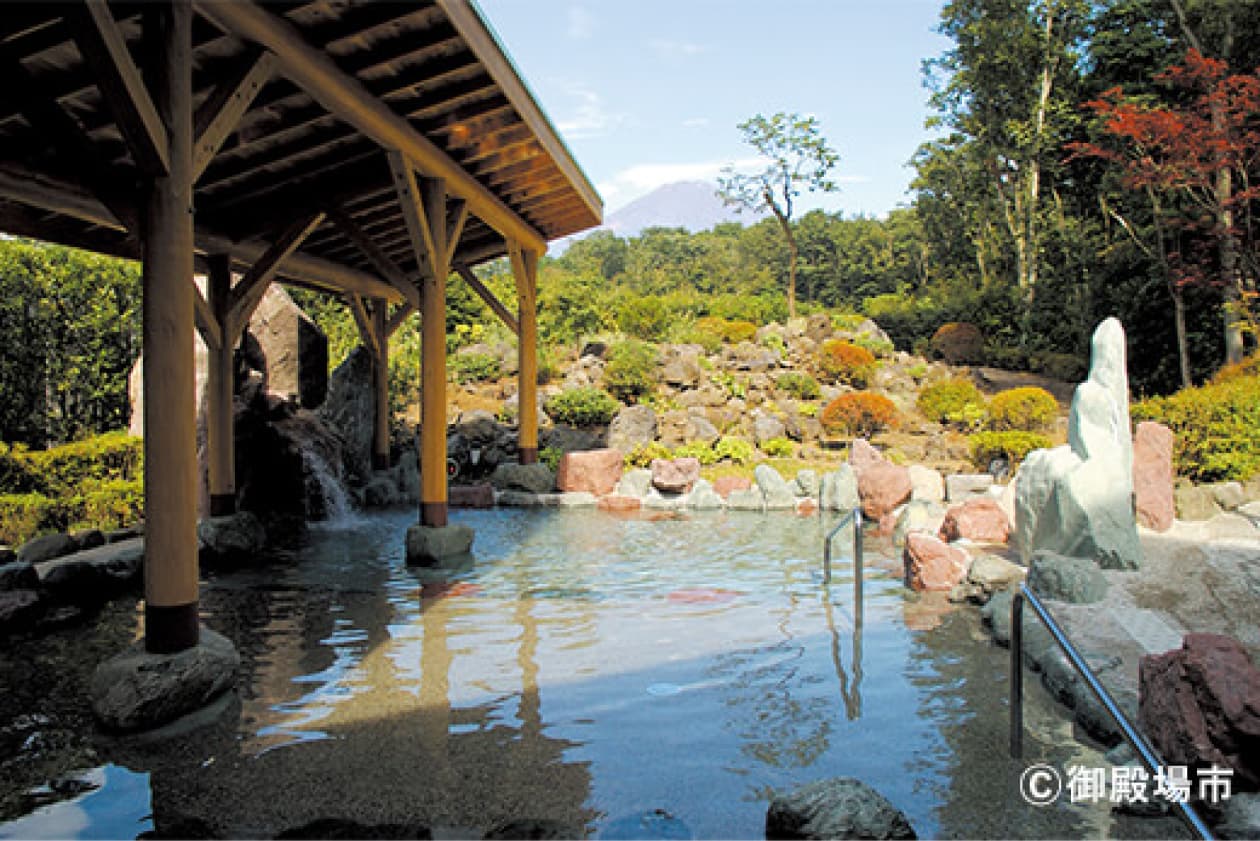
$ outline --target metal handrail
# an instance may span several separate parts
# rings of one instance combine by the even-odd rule
[[[1024,583],[1013,595],[1011,606],[1010,651],[1010,752],[1012,759],[1022,758],[1023,728],[1023,670],[1022,627],[1023,603],[1027,601],[1075,670],[1086,683],[1120,729],[1124,737],[1137,753],[1147,771],[1153,778],[1163,766],[1162,760],[1141,732],[1132,725],[1042,602]],[[1180,815],[1201,839],[1212,839],[1213,835],[1203,820],[1188,802],[1174,801]]]
[[[856,570],[860,571],[862,564],[862,515],[860,507],[855,507],[844,515],[831,530],[827,535],[824,542],[823,563],[823,584],[829,584],[831,579],[832,541],[838,532],[852,520],[854,527],[854,554]]]

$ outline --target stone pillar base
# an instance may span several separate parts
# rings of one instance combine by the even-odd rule
[[[431,566],[437,565],[446,560],[467,556],[471,549],[474,533],[470,527],[463,525],[430,526],[414,525],[409,528],[406,537],[406,561],[408,565]]]
[[[93,712],[104,727],[117,731],[136,731],[153,729],[203,707],[234,685],[241,660],[231,640],[203,627],[198,645],[174,653],[158,654],[147,652],[143,639],[97,667],[90,682],[89,693]]]

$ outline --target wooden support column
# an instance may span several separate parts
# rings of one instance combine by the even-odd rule
[[[187,0],[172,0],[146,13],[146,25],[155,25],[154,99],[166,152],[167,171],[151,178],[143,218],[143,343],[145,358],[143,386],[146,524],[145,545],[145,641],[148,652],[172,653],[195,646],[199,642],[197,527],[197,475],[193,347],[194,300],[193,176],[191,5]]]
[[[221,516],[236,513],[233,412],[234,376],[234,342],[220,328],[217,346],[209,341],[207,431],[210,516]],[[218,253],[207,256],[209,309],[215,323],[220,326],[228,322],[231,304],[231,257],[227,254]]]
[[[527,250],[517,243],[510,242],[509,254],[517,289],[518,305],[518,457],[521,464],[535,463],[538,458],[537,381],[537,327],[536,292],[538,253]]]
[[[374,359],[374,379],[376,406],[372,461],[374,470],[387,470],[390,466],[390,413],[389,390],[389,359],[387,325],[387,302],[381,299],[373,300],[371,315],[373,331],[377,338],[377,354]]]

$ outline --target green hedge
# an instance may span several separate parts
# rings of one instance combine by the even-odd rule
[[[1260,378],[1244,376],[1195,388],[1185,389],[1171,396],[1151,399],[1132,404],[1133,420],[1153,420],[1166,424],[1175,432],[1174,460],[1178,474],[1199,481],[1246,480],[1260,472]]]

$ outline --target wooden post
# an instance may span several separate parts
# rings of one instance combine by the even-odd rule
[[[446,467],[446,312],[445,297],[446,274],[435,271],[423,272],[421,287],[421,425],[420,462],[421,484],[420,523],[425,526],[447,526],[448,498]]]
[[[234,387],[234,339],[221,329],[219,345],[209,347],[207,426],[207,435],[211,517],[236,513],[234,461],[233,401]],[[228,322],[231,308],[231,258],[228,254],[217,253],[207,256],[209,266],[208,285],[209,308],[215,321],[221,327]]]
[[[390,466],[390,423],[388,337],[386,324],[388,303],[382,299],[375,299],[372,304],[372,328],[377,340],[376,355],[374,359],[374,380],[376,403],[375,425],[373,443],[373,469],[378,470],[387,470]]]
[[[523,248],[518,243],[509,243],[509,254],[517,288],[518,306],[518,459],[521,464],[532,464],[538,460],[537,379],[538,374],[537,357],[536,289],[538,254]]]
[[[172,653],[195,646],[199,642],[197,527],[197,476],[193,342],[194,319],[193,286],[194,250],[192,190],[192,88],[191,5],[189,0],[172,0],[146,14],[146,25],[157,24],[154,102],[168,140],[169,172],[154,176],[149,185],[143,224],[143,345],[146,355],[143,380],[146,525],[145,544],[145,641],[148,652]]]

